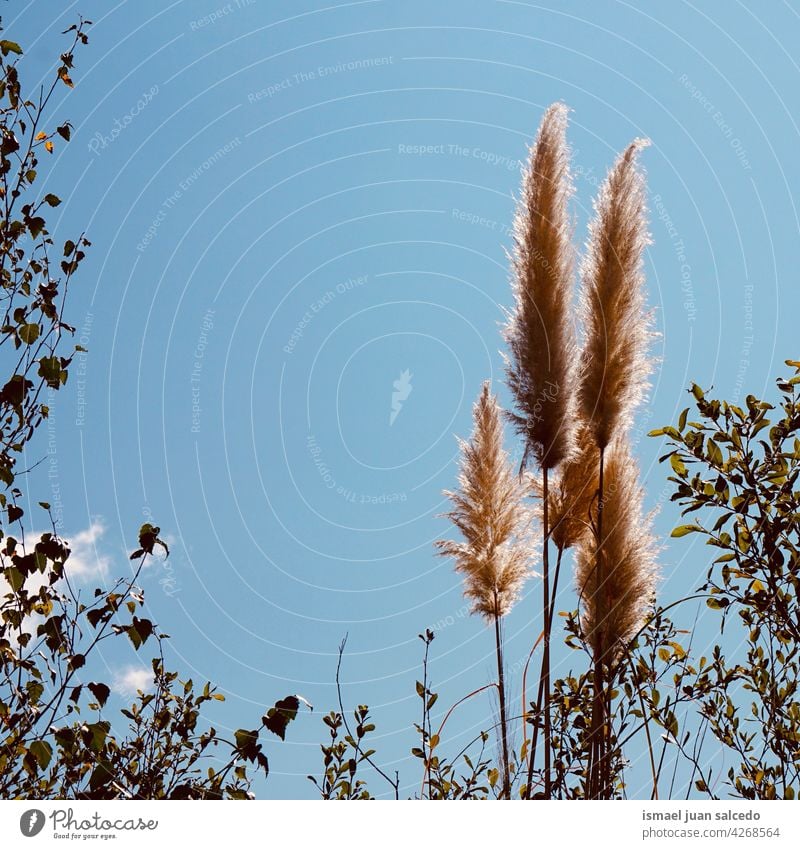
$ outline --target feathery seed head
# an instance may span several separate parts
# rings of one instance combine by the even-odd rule
[[[609,172],[595,202],[595,216],[591,225],[587,251],[582,268],[583,294],[581,308],[585,334],[579,395],[582,416],[589,423],[598,447],[605,448],[619,429],[629,426],[634,409],[644,399],[651,363],[646,352],[652,335],[652,315],[645,312],[643,258],[649,240],[646,218],[645,178],[638,162],[638,152],[650,142],[636,139],[619,157]]]
[[[488,381],[484,386],[473,410],[474,428],[470,442],[460,441],[461,455],[458,492],[445,492],[453,504],[453,510],[446,514],[464,537],[461,541],[439,540],[435,543],[441,555],[454,557],[456,570],[465,576],[465,596],[472,601],[472,611],[490,620],[505,615],[517,599],[524,581],[530,574],[532,543],[530,536],[531,513],[524,503],[526,484],[514,471],[503,448],[502,415],[496,398],[491,396]]]
[[[578,422],[576,429],[576,451],[559,467],[557,475],[548,488],[548,517],[550,529],[550,538],[559,550],[566,550],[575,546],[590,532],[591,507],[597,501],[599,477],[598,472],[598,453],[595,443],[584,422]],[[534,494],[540,501],[543,497],[542,481],[537,477],[534,481]]]
[[[583,627],[594,652],[606,661],[614,659],[643,624],[647,609],[655,590],[657,545],[652,529],[652,514],[643,514],[643,490],[638,480],[638,466],[625,439],[618,438],[607,448],[605,456],[601,559],[600,569],[596,569],[598,550],[597,527],[598,499],[591,504],[592,532],[582,537],[577,546],[575,564],[577,585],[583,609]]]
[[[572,189],[566,140],[567,106],[557,103],[547,108],[532,148],[514,226],[515,248],[512,259],[514,307],[504,328],[504,334],[509,350],[506,366],[507,382],[515,400],[516,410],[508,416],[525,443],[525,461],[532,454],[542,468],[554,468],[572,452],[577,352],[571,310],[574,262],[574,252],[568,204]]]

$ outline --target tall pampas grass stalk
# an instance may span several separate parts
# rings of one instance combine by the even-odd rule
[[[510,799],[510,767],[501,620],[513,607],[530,572],[532,553],[530,534],[532,512],[526,505],[527,483],[516,474],[503,447],[502,410],[486,382],[473,409],[474,427],[470,442],[460,440],[461,460],[457,491],[445,493],[453,503],[453,509],[446,515],[460,531],[463,540],[438,540],[436,544],[440,554],[454,558],[456,570],[464,576],[464,594],[472,602],[472,611],[494,626],[497,667],[503,770],[503,796]]]
[[[566,133],[568,107],[558,102],[547,108],[531,150],[514,226],[513,285],[515,304],[503,332],[508,346],[507,381],[515,401],[515,411],[509,415],[524,444],[523,467],[532,457],[542,471],[543,499],[543,598],[544,638],[540,692],[544,694],[544,752],[545,798],[551,797],[550,639],[552,620],[550,583],[548,489],[550,472],[571,455],[574,448],[575,399],[577,351],[571,315],[574,257],[568,201],[572,191]],[[530,755],[527,789],[530,795],[535,748]]]
[[[595,213],[582,270],[582,296],[581,311],[585,332],[579,400],[581,415],[586,422],[598,452],[598,506],[596,519],[595,588],[603,587],[607,578],[606,565],[612,562],[603,556],[605,493],[605,454],[611,440],[629,426],[636,407],[644,398],[650,366],[646,351],[652,334],[652,317],[645,312],[643,256],[649,240],[647,231],[645,179],[638,162],[639,153],[649,142],[636,139],[619,157],[609,172],[595,203]],[[593,799],[607,792],[607,761],[604,707],[604,660],[609,647],[594,641],[594,695],[590,741],[589,793]],[[601,629],[595,632],[602,637],[606,632]]]
[[[657,544],[652,528],[652,515],[645,515],[643,508],[643,489],[639,482],[638,464],[632,455],[627,438],[623,436],[614,441],[607,449],[605,468],[605,492],[602,506],[604,526],[602,539],[591,534],[583,535],[576,548],[575,567],[576,585],[583,609],[582,628],[593,653],[601,655],[606,665],[610,666],[616,661],[645,621],[655,588]],[[592,504],[592,521],[596,523],[601,503]],[[602,582],[595,564],[599,557],[604,565]]]
[[[597,534],[584,535],[578,543],[575,560],[577,590],[582,604],[582,627],[595,659],[595,676],[598,668],[609,670],[606,692],[596,687],[593,709],[606,726],[610,719],[610,691],[613,687],[614,666],[626,652],[631,638],[636,635],[644,622],[655,591],[657,546],[652,529],[652,516],[643,513],[643,490],[639,483],[638,467],[625,437],[616,438],[606,449],[603,498],[592,505],[593,522],[598,529]],[[594,785],[592,792],[596,799],[610,796],[609,778],[610,768],[607,744],[608,728],[601,725],[600,733],[593,725],[594,761]],[[599,530],[601,511],[603,515],[602,531]],[[597,704],[598,693],[602,703]]]
[[[557,556],[549,603],[550,629],[552,625],[563,557],[566,551],[578,545],[592,530],[591,508],[597,499],[598,479],[595,445],[584,422],[578,421],[576,425],[576,452],[561,464],[554,481],[545,494],[543,476],[532,475],[532,490],[534,498],[540,503],[547,502],[541,513],[547,512],[548,518],[549,540],[555,545]],[[538,723],[533,731],[528,768],[528,787],[532,787],[533,769],[539,734]],[[544,691],[544,673],[540,677],[536,702],[537,710],[542,706]],[[523,678],[522,708],[524,714],[527,709],[527,703],[525,683],[528,663]],[[546,635],[543,630],[540,640]],[[536,645],[529,656],[529,662]]]

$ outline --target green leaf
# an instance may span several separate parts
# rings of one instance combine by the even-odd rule
[[[717,443],[713,439],[709,439],[707,443],[707,455],[710,462],[714,465],[722,465],[723,461],[723,457],[722,452]]]
[[[41,770],[45,770],[48,766],[52,757],[52,746],[47,741],[41,740],[37,740],[30,744],[29,750],[36,760]]]
[[[50,387],[57,388],[60,386],[61,370],[61,366],[59,358],[54,356],[42,357],[39,361],[39,366],[38,373],[40,377],[44,378]]]
[[[681,459],[677,454],[673,454],[670,458],[670,463],[675,473],[681,477],[685,477],[687,474],[687,469],[684,463]]]
[[[36,680],[31,680],[24,686],[27,692],[30,700],[34,705],[39,702],[44,692],[44,687],[42,683]]]
[[[28,323],[19,328],[18,333],[19,337],[23,343],[30,345],[34,343],[38,338],[40,334],[40,328],[38,324],[34,323]]]
[[[744,553],[748,551],[752,541],[752,537],[748,528],[742,524],[738,524],[736,528],[736,539],[739,550]]]
[[[110,695],[110,688],[105,684],[101,682],[89,682],[88,688],[97,700],[101,707],[105,705]]]
[[[98,791],[114,779],[114,774],[113,767],[107,761],[101,761],[95,768],[92,773],[89,784],[91,790]]]
[[[89,611],[85,614],[87,619],[93,627],[97,628],[98,624],[103,617],[106,612],[104,608],[98,608]]]
[[[262,718],[262,724],[270,731],[284,741],[286,730],[289,723],[294,720],[298,712],[301,701],[313,711],[311,704],[303,697],[296,695],[290,695],[276,702],[274,706],[267,711]]]
[[[678,526],[672,530],[670,536],[674,538],[679,538],[694,532],[700,532],[703,530],[699,525],[692,524]]]
[[[141,647],[143,640],[139,632],[135,627],[131,625],[124,628],[124,629],[132,643],[136,651]]]
[[[46,221],[40,216],[36,216],[28,219],[28,227],[32,237],[36,240],[45,228]]]
[[[25,577],[19,570],[14,567],[9,567],[2,571],[5,579],[8,583],[12,591],[16,593],[21,589],[25,582]]]
[[[675,738],[677,741],[679,730],[679,724],[677,718],[673,714],[668,724],[667,729],[674,739]]]
[[[3,56],[7,56],[9,53],[13,53],[17,55],[22,55],[23,52],[20,46],[15,42],[8,40],[2,40],[0,43],[0,50]]]
[[[110,730],[110,723],[103,721],[87,724],[83,729],[84,742],[88,746],[95,752],[100,752],[104,747],[108,733]]]
[[[157,536],[160,532],[160,527],[145,522],[141,527],[139,533],[139,540],[140,550],[148,554],[153,554],[155,545],[161,546],[165,552],[165,556],[169,556],[169,549],[166,543]]]
[[[138,634],[139,640],[139,645],[144,644],[152,634],[154,629],[151,621],[147,619],[140,619],[134,616],[132,620],[132,624],[131,628]],[[132,641],[136,642],[132,636],[131,636]],[[138,645],[135,647],[138,649]]]
[[[257,745],[258,735],[258,730],[237,729],[234,734],[237,748],[242,755],[251,761],[255,759],[258,749]]]

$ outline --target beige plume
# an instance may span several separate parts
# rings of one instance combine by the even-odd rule
[[[525,444],[525,461],[532,454],[542,468],[554,468],[572,452],[573,444],[574,402],[577,355],[571,311],[574,259],[568,202],[572,189],[566,140],[567,106],[557,103],[547,108],[532,148],[514,226],[515,249],[512,260],[515,306],[503,331],[508,346],[507,381],[515,400],[516,411],[509,416]]]
[[[657,546],[652,530],[652,516],[643,513],[643,490],[639,482],[638,465],[625,439],[616,439],[606,450],[604,492],[602,510],[602,544],[599,548],[600,569],[596,569],[598,558],[598,542],[596,532],[582,537],[576,549],[576,580],[583,611],[584,630],[595,654],[607,663],[619,654],[643,623],[647,608],[655,591]],[[596,502],[591,507],[592,522],[596,531],[598,506]]]
[[[548,503],[550,538],[557,548],[563,551],[576,546],[590,530],[590,507],[597,499],[599,481],[596,445],[585,423],[581,422],[576,427],[577,445],[576,452],[559,467],[556,480],[550,484],[548,491]],[[541,478],[534,481],[534,495],[540,500],[544,497]]]
[[[462,534],[462,541],[440,540],[435,543],[441,554],[454,557],[456,570],[464,576],[466,597],[471,600],[473,612],[480,614],[490,621],[507,613],[518,598],[522,585],[531,572],[532,545],[529,536],[532,514],[525,504],[526,482],[515,473],[503,448],[502,414],[496,399],[490,394],[489,384],[485,383],[473,410],[474,429],[470,442],[460,441],[461,457],[458,491],[445,493],[453,503],[453,510],[446,514]]]
[[[582,417],[589,423],[599,449],[608,445],[618,429],[629,426],[633,412],[644,396],[651,364],[647,356],[647,348],[652,335],[652,318],[644,310],[644,291],[643,255],[648,242],[644,176],[638,164],[638,154],[649,142],[637,139],[621,154],[607,176],[595,204],[595,212],[582,271],[583,292],[581,308],[586,338],[582,360],[582,376],[579,394]]]

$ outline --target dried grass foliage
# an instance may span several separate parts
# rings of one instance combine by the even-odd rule
[[[581,415],[589,425],[599,448],[605,448],[618,431],[629,426],[635,409],[645,397],[652,364],[647,354],[652,335],[652,316],[644,310],[644,251],[649,241],[646,219],[646,191],[644,174],[638,162],[639,151],[649,143],[636,139],[619,157],[604,181],[595,204],[595,213],[581,270],[582,292],[580,311],[585,336],[582,357],[582,371],[579,394]]]
[[[438,540],[436,545],[442,555],[454,557],[456,570],[464,576],[465,596],[472,601],[472,610],[490,621],[507,614],[519,596],[523,584],[530,574],[535,548],[531,534],[532,510],[526,504],[527,485],[511,465],[503,446],[502,410],[486,382],[473,409],[474,429],[470,441],[460,440],[461,458],[458,490],[444,493],[452,500],[453,509],[446,515],[461,533],[462,540]]]
[[[639,468],[625,438],[616,440],[608,447],[605,457],[602,533],[602,541],[593,533],[585,535],[577,545],[575,557],[575,578],[583,609],[583,627],[591,647],[607,661],[615,658],[641,626],[655,590],[657,545],[652,529],[652,514],[645,514],[643,507],[644,491],[639,482]],[[595,501],[591,508],[592,526],[596,528],[599,503]],[[598,551],[601,565],[597,569]]]
[[[514,252],[512,258],[514,308],[506,323],[504,334],[508,346],[507,381],[515,401],[516,410],[509,415],[525,445],[525,460],[533,453],[539,467],[554,468],[572,452],[574,440],[576,366],[578,361],[572,314],[574,251],[568,202],[573,190],[569,167],[569,152],[566,141],[567,107],[557,102],[546,111],[531,151],[514,227]]]

